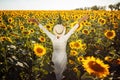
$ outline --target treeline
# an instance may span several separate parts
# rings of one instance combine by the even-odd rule
[[[115,4],[111,4],[107,6],[99,6],[95,5],[91,7],[78,8],[75,9],[77,10],[106,10],[106,7],[108,7],[108,9],[112,10],[110,11],[114,10],[120,10],[120,2],[119,2]]]

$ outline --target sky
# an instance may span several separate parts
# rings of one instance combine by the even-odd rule
[[[70,10],[78,8],[90,7],[95,5],[100,6],[108,6],[110,4],[115,4],[119,2],[120,2],[120,0],[0,0],[0,10]]]

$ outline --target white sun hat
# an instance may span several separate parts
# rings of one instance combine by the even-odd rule
[[[60,35],[65,34],[65,27],[63,25],[57,24],[55,27],[54,25],[53,32],[55,35]]]

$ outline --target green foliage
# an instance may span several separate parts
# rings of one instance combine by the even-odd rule
[[[107,64],[109,64],[110,68],[109,69],[110,73],[106,78],[105,76],[104,80],[114,79],[119,79],[120,71],[119,73],[120,65],[120,16],[119,11],[0,11],[0,80],[55,80],[54,69],[53,67],[54,65],[51,60],[52,56],[53,49],[51,40],[48,37],[43,31],[39,29],[38,25],[34,23],[29,21],[30,18],[37,18],[41,24],[42,24],[51,32],[52,32],[53,26],[59,23],[63,24],[66,28],[66,32],[67,32],[74,26],[70,26],[75,22],[78,21],[83,15],[87,14],[91,17],[86,21],[81,23],[82,27],[82,28],[74,33],[70,38],[68,41],[66,52],[67,52],[68,58],[67,68],[64,72],[63,75],[65,76],[63,80],[100,80],[100,78],[98,78],[86,72],[82,65],[82,62],[78,61],[78,57],[94,56],[101,59],[102,60]],[[42,45],[47,49],[46,54],[40,57],[36,56],[34,50],[34,43],[38,43]],[[85,44],[86,49],[80,48],[82,49],[72,49],[69,44],[71,41],[76,42],[77,40],[81,40],[81,45]],[[115,36],[111,39],[109,39],[110,37],[105,35],[106,30],[114,30],[115,32]],[[79,53],[76,56],[70,55],[70,50],[75,50]],[[42,36],[46,39],[43,42],[39,40],[40,36]],[[101,18],[106,21],[104,22],[106,23],[99,22],[100,17]],[[111,58],[109,59],[104,59],[109,56]],[[89,33],[85,33],[84,31],[85,30]],[[46,25],[50,25],[47,28]],[[75,71],[73,70],[76,69]]]

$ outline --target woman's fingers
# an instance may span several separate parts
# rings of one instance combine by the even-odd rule
[[[35,22],[33,23],[39,24],[38,20],[33,18],[30,18],[29,21],[31,22]]]
[[[89,17],[90,16],[87,15],[83,16],[81,19],[80,17],[79,23],[88,19]]]
[[[88,19],[90,17],[88,15],[84,15],[86,16],[82,17],[82,21],[84,21]]]

